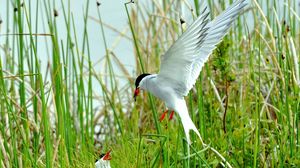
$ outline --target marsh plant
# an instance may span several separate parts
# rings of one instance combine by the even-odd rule
[[[145,93],[134,102],[132,95],[134,87],[134,78],[142,72],[159,72],[160,57],[201,11],[205,2],[210,10],[212,19],[234,1],[181,1],[165,0],[161,2],[153,0],[148,1],[138,0],[124,4],[123,14],[127,16],[129,22],[124,29],[115,28],[102,21],[100,8],[105,8],[105,2],[86,1],[82,11],[84,23],[79,34],[70,5],[71,1],[34,1],[1,1],[1,5],[6,5],[7,14],[0,16],[0,100],[0,163],[2,167],[94,167],[94,160],[99,157],[99,153],[112,150],[111,167],[217,167],[221,166],[234,167],[296,167],[300,165],[300,118],[300,80],[299,69],[300,19],[299,0],[251,0],[228,34],[206,63],[194,88],[186,98],[190,114],[201,134],[204,141],[216,150],[218,154],[202,146],[196,135],[192,134],[191,138],[193,142],[190,155],[187,155],[186,140],[178,117],[171,121],[166,120],[159,122],[159,115],[164,111],[165,105],[150,95]],[[119,58],[125,56],[114,51],[115,45],[121,45],[120,38],[133,45],[131,51],[136,71],[131,72]],[[106,54],[95,58],[90,50],[93,43],[90,38],[97,35],[89,33],[88,28],[90,22],[97,22],[99,27],[98,35],[103,42],[101,46]],[[114,42],[106,40],[108,28],[119,35]],[[91,7],[97,8],[97,14],[91,15],[89,11]],[[57,18],[64,21],[64,26],[57,26]],[[58,30],[65,30],[65,34],[60,34]],[[43,51],[38,49],[43,46]]]

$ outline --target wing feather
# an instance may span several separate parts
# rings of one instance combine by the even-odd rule
[[[161,63],[160,71],[157,77],[160,83],[170,86],[177,92],[179,96],[186,96],[195,83],[205,62],[207,61],[209,56],[213,50],[216,46],[222,39],[227,33],[232,23],[238,16],[241,11],[245,5],[245,0],[239,0],[235,2],[220,15],[210,22],[209,17],[209,12],[206,7],[201,14],[194,22],[176,41],[169,49],[162,58]]]

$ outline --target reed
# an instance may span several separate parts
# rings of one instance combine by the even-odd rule
[[[191,135],[192,144],[189,155],[182,126],[178,120],[159,122],[158,117],[164,110],[164,103],[144,92],[135,103],[132,97],[135,76],[145,72],[155,73],[159,71],[160,58],[184,30],[179,21],[181,16],[188,24],[201,12],[203,1],[180,2],[168,0],[162,2],[154,1],[137,1],[125,3],[122,13],[128,17],[128,25],[122,30],[102,21],[102,5],[86,0],[82,11],[83,23],[82,27],[77,27],[71,8],[73,1],[6,1],[6,17],[0,17],[7,27],[0,26],[0,38],[5,42],[0,45],[0,160],[1,167],[94,167],[94,159],[99,157],[99,152],[112,149],[112,167],[174,167],[278,167],[297,167],[300,163],[299,135],[300,123],[300,83],[299,68],[300,20],[298,4],[294,1],[253,0],[234,24],[230,32],[218,46],[204,67],[194,88],[186,98],[190,114],[201,134],[203,139],[210,146],[202,146],[195,135]],[[120,61],[121,54],[114,51],[122,38],[133,45],[134,60],[135,72],[131,73],[125,64]],[[98,36],[103,42],[104,55],[96,61],[91,53],[92,36]],[[233,1],[213,1],[206,2],[211,11],[212,20]],[[88,31],[89,22],[98,22],[100,31],[93,35]],[[113,44],[107,40],[109,29],[119,34]],[[90,12],[92,7],[98,9],[94,17]],[[64,26],[57,26],[58,19],[63,20]],[[186,15],[180,14],[181,8],[185,9]],[[59,34],[61,29],[65,30],[65,34]],[[38,49],[45,45],[44,52]],[[101,127],[100,133],[94,127]]]

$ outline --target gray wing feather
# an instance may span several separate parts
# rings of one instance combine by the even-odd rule
[[[204,64],[208,59],[209,56],[216,47],[216,45],[220,43],[223,38],[228,32],[232,24],[238,16],[241,11],[245,6],[246,5],[245,0],[239,0],[241,1],[237,1],[231,5],[228,9],[216,18],[211,22],[209,24],[210,30],[209,30],[204,43],[202,45],[197,52],[198,54],[199,52],[199,58],[195,61],[194,61],[192,65],[192,69],[190,77],[188,81],[190,81],[190,82],[188,86],[189,91],[193,86],[195,84],[196,80],[198,77]]]
[[[213,50],[216,46],[222,39],[227,33],[232,23],[237,17],[245,5],[245,0],[239,0],[235,2],[220,15],[210,22],[208,17],[209,13],[206,7],[201,14],[194,22],[176,41],[169,49],[162,58],[161,63],[160,71],[158,77],[159,82],[173,88],[177,92],[179,96],[186,96],[195,83],[204,64]]]

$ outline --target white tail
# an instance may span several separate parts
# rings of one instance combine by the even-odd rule
[[[187,141],[189,145],[191,144],[189,132],[191,130],[193,130],[199,137],[202,144],[203,142],[199,132],[191,119],[189,115],[185,100],[183,99],[179,100],[181,101],[177,101],[176,107],[175,111],[179,114],[184,130],[187,140]]]

